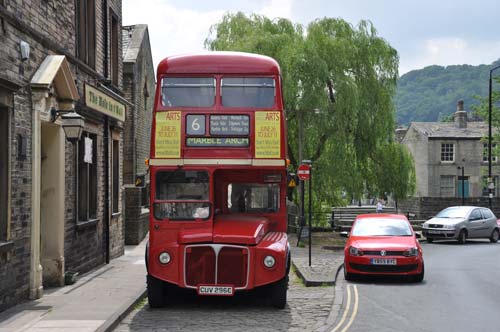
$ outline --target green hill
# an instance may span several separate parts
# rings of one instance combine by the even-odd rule
[[[455,65],[444,67],[435,65],[426,67],[420,70],[413,70],[403,75],[399,78],[397,91],[395,99],[397,118],[398,124],[408,124],[412,121],[438,121],[447,116],[455,112],[457,100],[464,100],[466,110],[470,112],[472,104],[478,104],[478,101],[474,99],[475,95],[487,96],[488,92],[488,87],[489,71],[493,65],[500,64],[500,59],[491,65],[481,65],[477,66],[467,65]]]

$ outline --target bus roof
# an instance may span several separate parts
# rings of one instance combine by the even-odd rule
[[[280,72],[279,64],[271,57],[256,54],[237,52],[205,52],[205,53],[182,55],[168,57],[161,61],[158,67],[158,76],[166,74],[190,74],[194,73],[207,74],[251,74],[278,75]]]

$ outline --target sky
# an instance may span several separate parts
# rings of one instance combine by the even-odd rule
[[[225,13],[242,11],[247,14],[255,13],[264,15],[270,18],[282,17],[301,24],[305,27],[312,21],[326,17],[341,18],[356,26],[360,20],[368,20],[372,22],[380,37],[384,38],[390,45],[398,51],[400,58],[400,75],[416,69],[420,69],[430,65],[490,64],[500,58],[500,0],[297,0],[122,0],[123,25],[148,24],[154,67],[166,56],[204,51],[203,42],[209,35],[210,27],[220,21]]]

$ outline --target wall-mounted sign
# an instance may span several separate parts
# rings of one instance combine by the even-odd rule
[[[210,115],[210,135],[224,136],[239,135],[243,136],[249,134],[249,115]]]
[[[280,112],[272,111],[260,111],[255,113],[255,158],[281,158],[280,154],[281,150],[280,146],[281,140],[281,123],[280,121],[281,117]]]
[[[171,111],[169,112],[157,112],[155,120],[156,125],[155,134],[155,158],[180,158],[181,138],[181,111]]]
[[[186,139],[186,145],[190,147],[249,147],[249,138],[223,137],[191,137]]]
[[[119,101],[113,98],[94,87],[88,84],[85,84],[85,102],[86,106],[106,115],[121,121],[125,121],[125,105]]]

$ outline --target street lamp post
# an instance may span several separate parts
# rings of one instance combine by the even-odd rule
[[[489,208],[492,209],[493,186],[492,187],[493,182],[492,177],[492,156],[491,152],[492,148],[492,79],[493,71],[500,68],[500,64],[490,70],[489,79],[489,96],[488,119],[488,186]]]
[[[461,180],[462,202],[462,206],[465,206],[465,188],[464,181],[465,183],[464,170],[464,166],[459,166],[456,168],[461,169]]]

